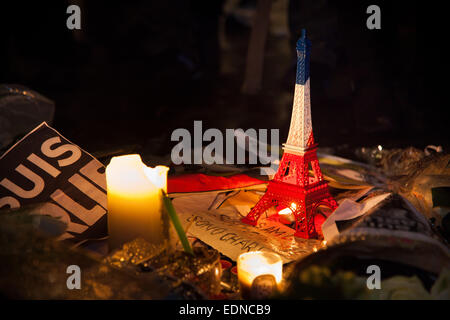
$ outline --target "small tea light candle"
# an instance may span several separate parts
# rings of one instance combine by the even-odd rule
[[[279,286],[282,280],[282,261],[280,256],[276,253],[259,251],[254,251],[250,252],[244,253],[239,256],[237,261],[238,279],[242,297],[245,299],[250,299],[252,284],[255,278],[262,275],[271,275],[274,277],[277,284]]]
[[[291,223],[295,221],[295,218],[294,213],[297,208],[297,206],[295,203],[291,203],[291,206],[283,209],[278,212],[278,215],[285,221],[289,223]]]
[[[166,191],[167,187],[167,173],[169,168],[162,166],[158,166],[154,168],[150,168],[143,164],[140,156],[136,154],[113,157],[106,169],[107,191],[108,221],[109,243],[111,248],[117,248],[125,242],[132,240],[137,237],[142,237],[148,241],[155,244],[161,244],[164,240],[164,234],[162,214],[163,210],[162,190]]]

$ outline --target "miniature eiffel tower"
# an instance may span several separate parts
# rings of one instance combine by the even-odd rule
[[[301,37],[297,43],[297,69],[295,90],[292,115],[287,143],[283,145],[284,152],[277,172],[268,185],[267,191],[246,217],[242,218],[243,222],[255,226],[259,218],[265,211],[274,206],[280,206],[291,208],[295,218],[295,225],[296,231],[295,236],[303,238],[317,238],[318,234],[314,222],[314,217],[319,206],[326,206],[334,210],[338,205],[329,192],[328,184],[323,178],[316,152],[318,146],[314,142],[312,130],[310,96],[310,82],[309,71],[311,43],[306,37],[306,33],[303,28]],[[308,174],[311,169],[313,175]]]

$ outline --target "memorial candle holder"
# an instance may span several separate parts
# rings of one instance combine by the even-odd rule
[[[281,258],[278,254],[272,252],[252,251],[240,255],[237,260],[238,279],[241,295],[243,299],[267,298],[275,291],[279,289],[282,281],[282,268],[283,266]]]

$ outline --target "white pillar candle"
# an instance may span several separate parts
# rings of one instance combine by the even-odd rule
[[[259,251],[253,251],[244,253],[239,256],[237,261],[238,277],[242,298],[249,298],[253,281],[257,277],[263,275],[273,275],[278,286],[281,284],[282,278],[282,261],[280,256],[276,253]]]
[[[111,248],[116,248],[125,242],[132,240],[137,237],[142,237],[148,241],[155,244],[163,243],[164,239],[164,232],[162,214],[163,210],[163,206],[161,189],[167,191],[167,172],[169,168],[162,166],[158,166],[155,168],[150,168],[143,164],[140,156],[136,154],[113,157],[106,169],[107,191],[108,223],[109,241]]]
[[[297,208],[297,206],[295,203],[291,203],[291,206],[283,209],[278,212],[278,215],[283,219],[289,223],[291,223],[295,221],[295,218],[294,213]]]

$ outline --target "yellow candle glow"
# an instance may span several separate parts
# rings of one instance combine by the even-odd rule
[[[147,176],[153,184],[154,184],[159,188],[163,190],[167,193],[167,173],[169,170],[169,168],[165,166],[157,166],[154,168],[144,166],[144,170]]]
[[[111,248],[117,248],[122,244],[135,238],[140,236],[152,243],[158,244],[164,242],[164,234],[162,214],[163,210],[163,206],[161,189],[166,191],[167,187],[167,172],[169,168],[162,166],[158,166],[155,168],[150,168],[143,164],[140,156],[136,154],[121,156],[112,158],[110,163],[106,169],[107,190],[108,222],[109,241]]]
[[[290,222],[296,221],[293,213],[294,213],[297,208],[297,206],[295,203],[291,203],[291,206],[283,209],[278,212],[279,215]]]
[[[282,261],[280,256],[275,253],[258,251],[251,251],[253,252],[244,253],[239,256],[237,261],[238,277],[242,297],[247,300],[250,296],[251,288],[254,279],[259,276],[264,275],[273,275],[277,284],[280,285],[282,278]]]

